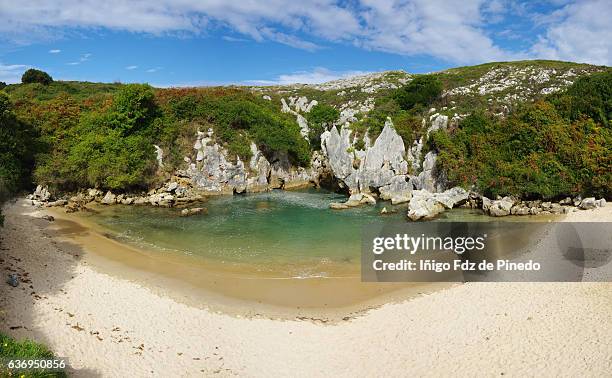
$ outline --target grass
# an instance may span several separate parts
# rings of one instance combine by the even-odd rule
[[[25,359],[49,359],[54,357],[53,353],[44,346],[29,340],[17,341],[1,333],[0,334],[0,360],[4,360],[8,358]],[[63,372],[28,371],[26,372],[12,370],[0,365],[0,376],[5,377],[9,377],[13,376],[18,377],[67,377],[67,373]]]

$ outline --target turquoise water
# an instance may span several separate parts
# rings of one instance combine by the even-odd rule
[[[249,195],[216,197],[196,206],[207,207],[208,214],[180,218],[180,209],[128,206],[105,207],[89,218],[109,230],[121,240],[162,253],[173,253],[200,257],[231,265],[249,264],[257,271],[277,271],[280,266],[289,276],[326,276],[340,265],[355,266],[359,263],[361,247],[361,231],[364,226],[393,221],[405,221],[406,206],[392,206],[388,203],[343,210],[329,210],[329,203],[347,200],[343,195],[314,189],[305,191],[276,191]],[[442,219],[483,217],[467,210],[447,212]],[[382,216],[379,211],[384,207],[397,210],[397,213]]]

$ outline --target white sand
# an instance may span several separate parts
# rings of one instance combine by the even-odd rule
[[[451,375],[608,376],[612,370],[612,283],[473,283],[461,285],[401,303],[387,304],[360,317],[332,325],[301,321],[240,318],[191,307],[155,293],[135,283],[100,273],[87,265],[69,246],[48,236],[44,229],[47,222],[22,214],[31,210],[19,204],[6,207],[7,219],[1,234],[0,267],[29,273],[33,290],[27,282],[16,289],[0,283],[0,331],[19,338],[28,337],[47,344],[57,355],[69,358],[76,376],[199,376],[212,374],[258,376],[362,376]],[[571,214],[570,220],[612,221],[612,206],[602,209]]]

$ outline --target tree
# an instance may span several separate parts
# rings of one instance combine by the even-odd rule
[[[6,88],[7,85],[6,82],[0,81],[0,90],[4,90],[2,89]]]
[[[442,84],[436,76],[432,75],[421,75],[423,76],[418,76],[409,83],[395,92],[394,97],[395,99],[402,109],[409,110],[419,106],[424,106],[428,105],[441,95],[442,89]]]
[[[53,82],[52,77],[47,73],[43,71],[35,69],[29,69],[22,75],[22,83],[26,84],[31,83],[40,83],[44,85],[47,85]]]

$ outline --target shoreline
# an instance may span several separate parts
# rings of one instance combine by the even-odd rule
[[[55,221],[50,223],[47,229],[54,237],[74,244],[82,249],[84,261],[99,272],[126,279],[151,288],[159,295],[169,297],[192,306],[239,316],[260,316],[283,319],[310,318],[332,323],[390,302],[398,301],[451,286],[455,283],[375,283],[361,282],[360,271],[347,268],[340,276],[299,278],[295,277],[278,277],[261,272],[252,273],[247,265],[236,268],[218,262],[191,256],[153,252],[115,239],[105,228],[75,214],[66,214],[55,208],[49,208],[42,211],[55,217]]]
[[[316,314],[288,317],[226,312],[219,308],[197,306],[187,298],[160,287],[168,283],[158,271],[141,280],[119,274],[118,269],[124,261],[111,261],[105,270],[79,243],[69,242],[55,230],[44,230],[55,223],[62,225],[61,215],[54,223],[27,215],[18,202],[5,207],[8,217],[2,235],[2,267],[26,275],[30,279],[15,289],[1,284],[1,331],[18,338],[27,337],[47,344],[57,355],[69,357],[75,376],[134,374],[164,376],[180,371],[194,374],[261,375],[274,370],[278,375],[317,376],[332,374],[376,374],[401,371],[417,374],[431,374],[430,366],[440,366],[438,373],[473,374],[534,373],[533,368],[546,374],[599,376],[611,369],[612,323],[609,313],[612,303],[612,283],[468,283],[426,293],[421,292],[364,308],[336,321]],[[612,221],[612,206],[569,214],[565,221]],[[73,238],[87,238],[87,230],[69,224]],[[121,244],[98,234],[98,241]],[[271,344],[279,346],[274,350],[264,347]]]

